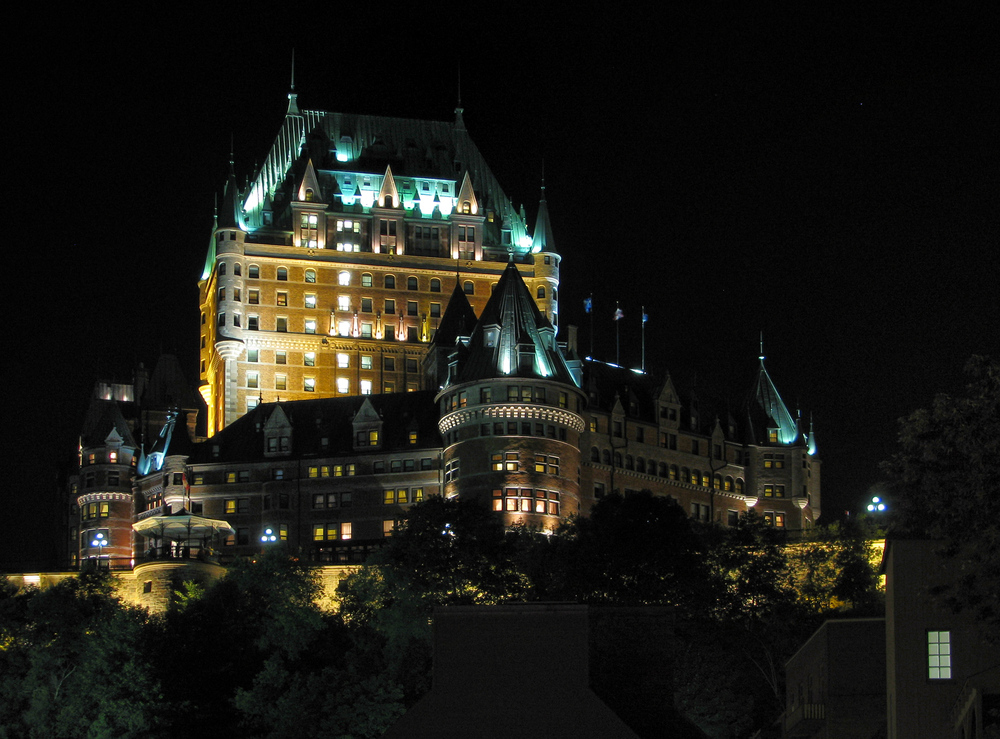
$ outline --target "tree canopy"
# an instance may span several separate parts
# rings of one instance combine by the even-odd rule
[[[1000,526],[992,509],[1000,500],[1000,362],[976,355],[966,364],[967,386],[961,395],[938,394],[929,408],[920,409],[900,421],[899,450],[882,468],[890,483],[892,511],[891,528],[892,535],[928,537],[942,540],[941,555],[956,560],[960,577],[941,594],[954,609],[969,611],[996,636],[1000,636]]]

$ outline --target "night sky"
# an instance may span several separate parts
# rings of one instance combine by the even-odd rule
[[[622,303],[621,363],[639,365],[639,309],[647,310],[647,365],[738,400],[756,367],[761,331],[769,371],[788,406],[814,418],[823,465],[824,518],[859,508],[878,478],[877,463],[893,452],[899,417],[962,385],[962,366],[972,353],[1000,355],[997,277],[998,197],[997,97],[987,18],[822,9],[811,6],[794,11],[670,12],[660,21],[640,14],[558,16],[543,10],[456,20],[443,11],[388,18],[374,9],[286,19],[244,10],[239,17],[170,15],[154,8],[144,16],[62,18],[62,32],[38,22],[21,30],[36,40],[20,60],[8,105],[16,133],[8,139],[7,203],[25,225],[8,220],[7,247],[14,255],[13,348],[7,366],[15,454],[3,495],[13,501],[15,532],[0,561],[32,560],[38,516],[52,504],[59,463],[71,459],[91,387],[98,378],[128,379],[137,360],[151,364],[161,350],[178,354],[191,382],[196,382],[198,327],[197,285],[211,228],[214,197],[224,185],[231,138],[241,181],[264,157],[285,113],[293,45],[300,107],[451,121],[460,76],[466,126],[506,192],[535,219],[543,164],[557,249],[562,254],[561,325],[580,324],[582,348],[589,349],[590,331],[581,300],[594,293],[596,357],[614,362],[614,307]]]

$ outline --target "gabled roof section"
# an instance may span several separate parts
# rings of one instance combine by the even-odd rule
[[[109,438],[115,439],[115,444],[119,438],[122,446],[136,449],[137,445],[116,400],[106,400],[94,397],[90,401],[85,419],[80,441],[83,448],[106,446]]]
[[[485,307],[469,343],[469,355],[459,372],[458,383],[496,377],[524,377],[552,379],[576,385],[565,359],[555,340],[555,329],[539,311],[514,263],[510,262],[501,277],[493,294]]]
[[[383,420],[379,448],[370,448],[372,452],[410,450],[417,454],[418,450],[439,447],[441,442],[437,424],[438,415],[433,393],[426,391],[264,403],[241,417],[205,442],[194,445],[189,458],[190,464],[224,461],[263,461],[266,457],[264,439],[266,426],[279,406],[284,417],[278,419],[296,430],[291,457],[356,457],[364,452],[355,449],[354,422],[363,405],[368,404],[377,418]],[[418,429],[418,443],[415,447],[408,438],[414,423]]]
[[[234,169],[234,162],[230,159],[229,170],[222,205],[219,214],[216,229],[232,229],[247,230],[243,212],[242,203]]]
[[[398,207],[400,203],[398,191],[391,169],[391,166],[387,166],[383,179],[378,198],[378,205],[382,207]],[[391,205],[387,204],[386,197],[391,197]]]
[[[537,217],[533,234],[532,247],[532,253],[545,252],[556,252],[555,243],[545,195],[545,186],[543,184]]]
[[[474,215],[479,213],[479,204],[475,194],[470,176],[468,171],[466,171],[463,178],[458,197],[458,206],[459,212],[465,213],[465,203],[469,202],[469,213]]]
[[[777,429],[777,442],[783,444],[793,444],[799,439],[798,424],[782,400],[764,365],[764,356],[760,355],[760,364],[747,403],[748,420],[753,443],[763,443],[769,441],[769,432],[773,429]]]
[[[322,193],[316,171],[311,158],[307,162],[307,163],[301,179],[297,188],[295,200],[301,202],[314,202],[318,203],[322,202]]]
[[[478,320],[459,281],[456,281],[456,285],[449,300],[447,307],[435,334],[434,345],[442,347],[453,346],[459,337],[470,337]]]

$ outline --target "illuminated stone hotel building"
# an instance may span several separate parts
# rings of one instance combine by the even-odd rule
[[[316,563],[356,561],[390,534],[407,507],[431,495],[477,499],[508,521],[554,530],[567,515],[584,514],[605,494],[645,490],[673,497],[696,520],[731,525],[751,507],[775,526],[794,530],[812,525],[820,514],[820,466],[813,433],[785,407],[760,358],[753,384],[740,407],[731,407],[663,378],[580,358],[573,328],[559,326],[559,260],[543,194],[534,229],[505,194],[468,135],[459,108],[452,123],[301,110],[294,92],[275,143],[247,187],[239,188],[231,165],[199,285],[201,311],[199,388],[207,407],[208,439],[194,438],[190,403],[139,403],[147,419],[161,420],[154,430],[118,399],[96,397],[77,476],[72,481],[68,559],[111,558],[128,567],[164,557],[247,555],[279,540]],[[188,528],[188,537],[165,536],[180,516]]]

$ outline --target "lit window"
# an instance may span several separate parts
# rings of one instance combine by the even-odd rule
[[[259,350],[255,349],[248,349],[247,354],[247,361],[251,363],[257,363],[259,360]]]
[[[350,296],[346,295],[339,295],[337,300],[338,310],[341,311],[350,311]]]
[[[306,294],[304,300],[304,304],[306,308],[315,309],[317,306],[317,298],[315,294]]]
[[[276,292],[276,306],[288,306],[288,292]]]
[[[341,394],[345,394],[349,393],[350,387],[350,383],[348,378],[342,377],[338,377],[336,381],[337,391]]]
[[[259,374],[256,372],[247,372],[247,388],[259,388]]]
[[[305,392],[315,392],[315,378],[304,378],[304,388],[303,388]]]
[[[287,376],[283,374],[275,374],[275,390],[287,390]]]
[[[316,361],[316,357],[315,352],[305,352],[303,356],[304,358],[304,366],[308,366],[310,367],[315,366]]]
[[[373,359],[372,355],[361,355],[361,369],[371,370],[373,367]]]
[[[349,286],[351,283],[351,276],[349,271],[342,271],[338,273],[338,285],[345,286]]]
[[[351,329],[351,320],[343,320],[338,323],[338,332],[340,336],[346,337],[350,335]]]
[[[286,351],[282,350],[277,350],[275,353],[275,364],[283,365],[287,363],[287,356]]]
[[[363,273],[361,277],[361,285],[364,287],[373,287],[373,279],[371,273]]]
[[[305,333],[310,334],[315,334],[317,330],[317,323],[315,319],[306,319],[304,323]]]
[[[927,639],[928,679],[941,680],[951,679],[952,675],[951,666],[951,654],[950,631],[927,631]]]
[[[395,528],[395,521],[391,519],[383,521],[383,535],[387,537],[392,535]]]
[[[305,283],[316,283],[316,272],[310,268],[305,271]]]
[[[373,385],[371,380],[360,380],[360,395],[371,395],[373,390]]]

